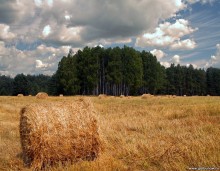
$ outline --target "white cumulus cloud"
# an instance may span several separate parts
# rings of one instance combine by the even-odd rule
[[[220,44],[217,44],[216,47],[216,54],[211,56],[209,60],[205,65],[205,68],[212,67],[220,67]]]
[[[191,4],[193,4],[199,2],[203,4],[208,3],[212,3],[216,1],[217,0],[184,0],[187,2]]]
[[[178,64],[180,63],[180,56],[179,55],[175,55],[173,56],[171,61],[173,62],[171,63]]]
[[[52,74],[56,71],[58,62],[60,61],[63,56],[67,54],[70,48],[70,46],[63,46],[56,48],[50,46],[40,45],[35,49],[34,50],[24,51],[16,49],[14,46],[8,47],[6,46],[4,42],[0,41],[0,73],[9,75],[14,76],[18,73],[31,74],[37,74],[41,73],[46,74]],[[78,49],[73,49],[75,53]]]
[[[15,38],[16,36],[14,33],[10,32],[10,26],[9,26],[5,24],[0,24],[0,40],[9,40]]]
[[[153,55],[157,57],[158,60],[164,57],[165,56],[167,55],[161,50],[155,49],[151,51],[150,51]]]
[[[159,63],[165,67],[165,68],[169,68],[170,67],[170,63],[166,61],[165,62],[161,62]]]
[[[46,37],[51,33],[51,29],[50,25],[46,25],[43,30],[42,33],[44,37]]]
[[[155,29],[155,32],[151,33],[146,33],[142,36],[137,38],[136,45],[137,46],[145,47],[148,46],[169,47],[173,49],[194,49],[196,46],[196,42],[192,40],[189,39],[181,40],[182,37],[190,34],[197,30],[197,28],[194,29],[189,26],[189,22],[187,20],[183,19],[177,19],[175,23],[171,24],[170,22],[166,22],[162,24],[158,25],[160,26]]]
[[[194,67],[192,68],[197,68],[199,67],[195,64],[186,64],[187,68],[188,67],[191,65]]]
[[[186,39],[187,40],[179,41],[178,41],[174,43],[170,46],[172,50],[173,49],[178,49],[176,50],[181,49],[190,49],[188,50],[193,49],[196,47],[196,42],[194,40]]]
[[[40,60],[36,60],[36,68],[47,68],[48,66],[48,64],[46,63],[44,63]]]
[[[1,2],[0,11],[0,22],[5,24],[9,23],[15,26],[13,29],[18,38],[33,39],[41,38],[43,42],[51,44],[55,46],[70,45],[81,47],[90,44],[94,45],[101,41],[105,41],[113,43],[119,43],[137,36],[156,27],[159,21],[168,19],[173,16],[178,12],[187,6],[180,0],[148,0],[144,1],[130,0],[126,0],[126,4],[123,0],[112,1],[106,0],[101,1],[99,0],[89,0],[91,1],[83,0],[43,0],[21,1],[15,0],[5,1]],[[52,31],[50,33],[50,27]]]

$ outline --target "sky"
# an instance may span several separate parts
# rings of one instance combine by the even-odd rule
[[[21,73],[28,74],[39,74],[52,75],[57,69],[58,64],[62,57],[68,54],[70,48],[75,52],[87,46],[94,47],[101,44],[105,48],[118,46],[122,47],[125,45],[133,47],[140,51],[144,50],[150,52],[155,55],[160,63],[166,67],[173,63],[187,66],[191,64],[196,68],[220,67],[220,0],[0,0],[0,74],[13,77],[17,74]]]

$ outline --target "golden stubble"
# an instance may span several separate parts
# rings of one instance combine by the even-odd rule
[[[186,97],[152,96],[143,99],[140,95],[139,97],[122,98],[118,97],[109,97],[101,99],[97,97],[89,97],[93,103],[98,115],[98,124],[100,132],[100,136],[103,142],[103,151],[96,160],[91,162],[83,161],[77,163],[64,166],[60,165],[50,168],[50,170],[151,170],[186,170],[191,167],[220,167],[220,97]],[[0,97],[0,121],[1,125],[0,130],[1,137],[0,146],[0,170],[31,170],[23,166],[23,162],[20,156],[21,150],[19,131],[19,113],[21,108],[32,103],[39,103],[43,101],[51,102],[68,101],[73,102],[80,97],[50,97],[46,99],[37,99],[33,97]]]

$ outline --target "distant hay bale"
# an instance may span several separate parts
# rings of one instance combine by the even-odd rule
[[[107,98],[107,95],[105,94],[99,94],[98,98],[100,99]]]
[[[25,95],[21,94],[18,94],[17,97],[23,97]]]
[[[140,97],[143,99],[146,99],[152,96],[150,95],[152,94],[144,94]]]
[[[184,95],[185,98],[187,95]]]
[[[61,97],[63,97],[63,94],[58,95]]]
[[[48,96],[48,94],[44,92],[40,92],[35,96],[39,99],[46,99]]]
[[[30,97],[33,95],[28,95]]]
[[[61,162],[61,163],[65,164],[65,162],[76,162],[80,160],[86,160],[91,161],[98,157],[101,147],[101,145],[98,130],[97,121],[95,116],[96,114],[91,103],[91,102],[81,99],[79,99],[73,103],[63,102],[44,103],[32,104],[25,107],[21,110],[20,117],[20,132],[21,144],[23,152],[23,160],[25,164],[33,169],[41,169]]]
[[[120,98],[124,98],[125,96],[124,95],[120,95]]]

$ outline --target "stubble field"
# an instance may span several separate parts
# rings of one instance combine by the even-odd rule
[[[49,169],[54,171],[61,170],[89,170],[128,170],[133,171],[137,170],[162,171],[174,171],[191,170],[194,168],[209,168],[220,169],[220,97],[174,97],[159,96],[143,99],[140,97],[121,98],[117,97],[105,97],[100,99],[97,97],[85,97],[91,99],[97,112],[98,122],[100,134],[104,148],[99,158],[92,162],[84,161],[79,162],[72,165],[68,164],[65,166],[59,165]],[[19,121],[20,117],[19,113],[22,107],[32,103],[37,103],[40,101],[72,101],[77,100],[78,96],[72,97],[50,97],[46,99],[37,99],[34,97],[0,97],[0,170],[32,170],[23,166],[23,162],[21,158],[21,149],[19,131]]]

